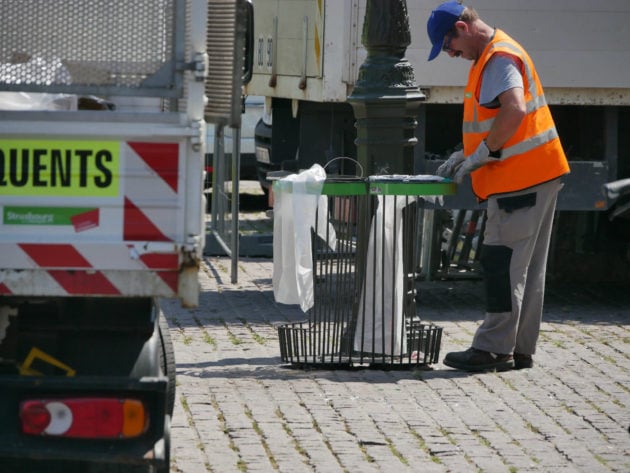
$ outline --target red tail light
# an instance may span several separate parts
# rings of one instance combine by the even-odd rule
[[[78,438],[127,438],[136,437],[147,431],[148,423],[148,414],[143,403],[135,399],[103,398],[67,398],[65,399],[44,399],[23,401],[20,405],[20,415],[23,433],[30,435],[36,435]]]

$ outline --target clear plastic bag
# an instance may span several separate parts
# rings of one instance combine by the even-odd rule
[[[0,92],[0,110],[16,111],[45,110],[77,110],[78,99],[76,95],[66,94],[33,93],[19,92]]]
[[[40,57],[31,57],[27,55],[15,55],[15,61],[0,64],[0,78],[3,82],[12,83],[27,77],[35,83],[50,84],[71,84],[71,77],[69,71],[58,58],[47,59]],[[68,94],[35,93],[19,92],[0,92],[0,110],[16,111],[43,110],[77,110],[78,99],[76,95]]]

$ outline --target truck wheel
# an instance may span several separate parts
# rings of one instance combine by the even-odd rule
[[[159,332],[161,345],[160,356],[160,363],[164,373],[168,380],[167,396],[166,400],[167,404],[167,412],[170,417],[173,415],[176,391],[176,368],[174,350],[169,327],[164,315],[160,310],[159,319]]]
[[[165,458],[164,465],[160,467],[159,466],[155,468],[155,472],[151,473],[169,473],[170,469],[170,443],[171,433],[170,429],[171,425],[171,416],[166,416],[165,420],[164,431],[164,436]]]

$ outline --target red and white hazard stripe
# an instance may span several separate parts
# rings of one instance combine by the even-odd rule
[[[179,192],[182,187],[178,143],[143,143],[131,142],[122,144],[125,164],[121,181],[124,199],[122,234],[117,242],[95,242],[85,239],[74,243],[40,242],[45,236],[37,235],[37,241],[0,242],[0,295],[57,295],[144,296],[171,297],[177,295],[179,269],[181,257],[178,242],[185,235],[184,204]]]
[[[124,241],[168,241],[177,239],[178,230],[184,228],[184,212],[182,200],[178,198],[178,191],[181,187],[179,167],[179,143],[145,143],[129,142],[127,146],[124,183]]]
[[[0,254],[11,254],[11,264],[7,265],[7,258],[2,258],[4,269],[0,270],[0,294],[27,295],[57,295],[154,296],[171,297],[177,294],[179,267],[179,256],[174,245],[171,253],[155,252],[142,252],[141,245],[124,244],[120,245],[29,244],[0,244]]]

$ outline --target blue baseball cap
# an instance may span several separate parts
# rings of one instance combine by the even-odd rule
[[[462,5],[456,0],[441,3],[431,14],[427,23],[427,32],[432,44],[432,48],[427,61],[430,61],[437,57],[442,49],[444,38],[448,32],[459,18],[466,7]]]

